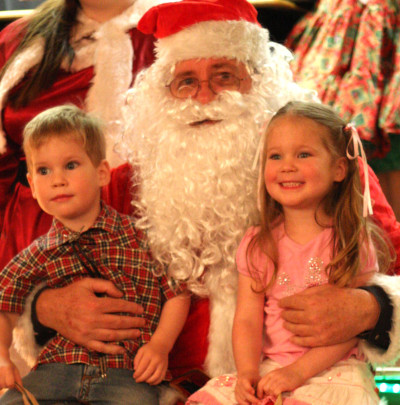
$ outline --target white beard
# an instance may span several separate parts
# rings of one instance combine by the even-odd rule
[[[137,113],[134,120],[136,134],[141,133],[140,141],[135,154],[135,162],[140,168],[140,200],[138,204],[141,218],[136,225],[147,230],[149,241],[154,257],[166,266],[171,277],[187,282],[193,292],[203,295],[210,295],[213,289],[235,291],[236,286],[235,263],[235,251],[246,229],[258,219],[256,204],[257,172],[253,166],[259,142],[259,131],[251,108],[256,106],[251,97],[235,92],[228,92],[210,104],[204,105],[191,101],[175,100],[168,96],[157,103],[153,94],[148,101],[140,97],[141,111],[144,103],[148,102],[161,113],[150,128],[147,120]],[[190,126],[189,123],[201,121],[207,118],[222,121],[217,123]]]

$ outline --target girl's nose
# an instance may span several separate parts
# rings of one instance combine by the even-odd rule
[[[282,163],[282,171],[287,172],[291,172],[296,170],[296,167],[292,158],[286,158]]]

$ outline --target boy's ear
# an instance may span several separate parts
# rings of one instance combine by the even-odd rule
[[[97,169],[98,174],[99,178],[99,182],[101,187],[108,185],[110,181],[111,177],[111,171],[110,166],[107,160],[102,160],[98,166]]]
[[[334,181],[339,182],[343,181],[346,176],[348,168],[348,161],[345,157],[341,157],[335,162],[334,173],[335,173],[334,177]]]
[[[26,176],[32,193],[33,198],[36,199],[36,196],[35,189],[32,177],[29,172],[28,172]]]

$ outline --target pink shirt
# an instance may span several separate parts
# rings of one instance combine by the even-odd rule
[[[278,300],[282,298],[304,290],[310,287],[327,283],[328,279],[325,270],[326,265],[330,262],[332,229],[328,228],[324,230],[316,237],[304,245],[295,242],[287,236],[282,222],[273,231],[273,235],[276,240],[279,254],[278,273],[276,281],[272,287],[267,291],[265,305],[265,341],[263,349],[264,355],[284,366],[290,364],[306,353],[308,349],[294,344],[290,342],[291,333],[283,328],[283,320],[280,315],[281,311],[278,305]],[[252,237],[257,233],[259,228],[251,227],[246,233],[239,246],[236,259],[238,271],[244,275],[249,276],[248,263],[246,256],[247,247]],[[273,270],[272,264],[264,253],[257,250],[252,260],[265,285],[270,280]],[[361,272],[377,271],[377,264],[375,255],[372,250],[368,257],[368,262]],[[357,355],[357,349],[353,349],[349,354]]]

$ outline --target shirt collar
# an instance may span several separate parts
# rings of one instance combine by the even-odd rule
[[[71,230],[64,226],[60,221],[55,218],[53,220],[52,225],[47,235],[47,240],[46,247],[50,249],[69,243],[75,240],[87,237],[90,237],[94,234],[103,233],[115,233],[119,227],[120,219],[116,211],[108,206],[103,202],[101,200],[101,207],[100,212],[95,222],[92,227],[82,233]]]

